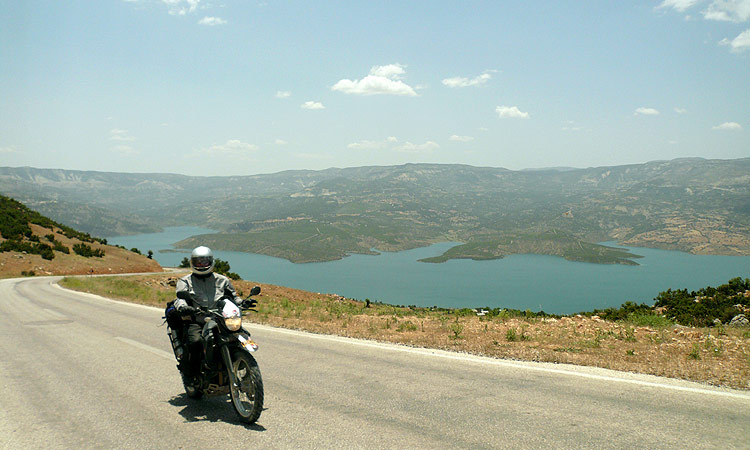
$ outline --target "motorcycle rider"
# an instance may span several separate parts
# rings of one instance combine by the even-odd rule
[[[197,382],[195,377],[199,374],[204,353],[204,343],[211,333],[212,323],[199,314],[194,314],[200,309],[215,309],[221,306],[219,302],[226,298],[239,306],[242,302],[230,280],[225,276],[213,272],[215,263],[212,251],[208,247],[199,246],[192,251],[190,259],[191,274],[184,276],[177,281],[176,288],[177,298],[173,304],[179,315],[192,315],[193,321],[187,326],[186,335],[188,354],[187,374],[193,383]]]

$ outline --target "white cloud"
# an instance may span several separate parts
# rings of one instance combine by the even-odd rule
[[[750,28],[741,33],[735,38],[731,41],[726,38],[719,42],[720,45],[727,45],[731,47],[731,52],[735,53],[739,53],[746,50],[750,49]]]
[[[659,111],[653,108],[644,107],[640,107],[635,110],[634,115],[651,115],[649,116],[659,115],[660,113]]]
[[[674,110],[677,114],[683,114],[687,113],[687,110],[683,108],[677,107],[675,107]]]
[[[684,12],[688,9],[694,6],[700,2],[700,0],[665,0],[656,8],[672,8],[680,12]]]
[[[222,25],[227,23],[227,21],[221,18],[217,17],[211,17],[207,16],[202,19],[197,23],[201,25],[212,26]]]
[[[308,101],[304,103],[301,106],[302,109],[313,110],[320,110],[325,109],[324,105],[320,102]]]
[[[223,144],[215,144],[207,148],[202,148],[196,151],[196,153],[212,157],[221,157],[232,158],[247,159],[260,148],[257,145],[243,142],[239,140],[229,140]]]
[[[283,146],[288,144],[288,142],[282,139],[276,139],[274,142],[275,145]]]
[[[347,145],[347,148],[357,150],[374,150],[383,148],[386,146],[386,142],[382,141],[377,141],[363,140],[357,142],[351,143]]]
[[[517,106],[497,106],[496,111],[500,118],[521,118],[526,119],[530,117],[530,113],[520,111]]]
[[[278,98],[282,99],[291,97],[292,93],[289,91],[277,91],[276,96],[276,98]]]
[[[401,76],[405,74],[404,66],[397,64],[391,64],[383,66],[376,66],[372,67],[368,75],[360,80],[355,80],[343,79],[337,82],[331,89],[335,91],[339,91],[347,94],[364,95],[384,95],[417,96],[416,91],[410,86],[401,81]]]
[[[440,147],[436,142],[432,141],[428,141],[422,144],[414,144],[408,141],[403,144],[395,147],[393,149],[399,152],[410,153],[429,153],[436,149]]]
[[[711,0],[706,8],[700,12],[705,20],[740,23],[750,21],[750,0]],[[731,53],[739,53],[744,51],[750,49],[750,28],[741,33],[733,39],[723,38],[718,44],[730,47]],[[692,7],[702,2],[704,0],[665,0],[655,9],[666,8],[671,8],[683,13]],[[689,15],[685,15],[686,21],[693,18]]]
[[[398,142],[397,138],[393,136],[390,136],[384,140],[380,141],[364,140],[348,144],[347,148],[351,149],[360,150],[374,150],[386,148],[391,144]]]
[[[454,88],[458,88],[476,86],[484,85],[485,83],[491,79],[491,74],[486,72],[476,77],[471,79],[464,77],[457,77],[447,78],[442,80],[442,84],[446,86]]]
[[[133,141],[136,139],[129,135],[128,130],[118,129],[111,129],[110,132],[110,140],[117,141]]]
[[[739,123],[735,122],[726,122],[719,125],[712,127],[712,130],[725,131],[738,131],[742,130],[742,126]]]
[[[739,22],[744,22],[750,20],[750,0],[713,0],[701,13],[706,20]],[[664,0],[656,9],[667,8],[671,8],[679,12],[684,13],[689,9],[703,2],[702,0]],[[689,19],[690,15],[685,17]]]
[[[750,20],[750,0],[714,0],[703,13],[704,18],[708,20],[740,22],[744,22]]]
[[[162,0],[162,3],[169,7],[169,13],[172,15],[184,15],[195,12],[201,0]]]
[[[398,64],[391,64],[383,66],[375,66],[370,70],[370,75],[380,77],[397,80],[401,78],[401,75],[405,75],[405,71],[404,66]]]
[[[470,136],[452,135],[449,138],[450,141],[459,142],[470,142],[474,140],[474,137]]]
[[[0,147],[0,154],[18,153],[17,149],[14,146],[10,145],[12,146]]]

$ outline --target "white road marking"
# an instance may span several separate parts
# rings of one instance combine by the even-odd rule
[[[115,339],[140,349],[150,352],[154,354],[162,357],[169,360],[174,360],[174,355],[159,349],[150,346],[127,338],[121,337],[115,337]]]
[[[549,367],[552,363],[519,362],[431,349],[410,347],[391,343],[383,343],[339,336],[317,334],[262,325],[248,322],[242,325],[278,333],[294,335],[307,338],[325,340],[390,351],[396,351],[468,362],[514,368],[540,372],[613,382],[702,394],[750,400],[750,393],[723,388],[706,388],[690,386],[683,384],[698,384],[685,381],[665,378],[660,382],[661,377],[614,371],[599,368],[582,366],[575,366],[560,364],[555,366],[570,367],[566,369]],[[174,359],[173,355],[143,344],[124,338],[117,337],[121,341],[152,352],[169,359]],[[60,289],[111,302],[130,304],[92,294],[87,294],[66,289],[55,283],[53,285]],[[161,311],[164,309],[145,305],[129,304],[140,307]],[[614,373],[621,376],[588,373],[593,371],[608,372]],[[658,381],[647,381],[642,378],[652,378]]]
[[[60,285],[56,283],[51,283],[51,286],[64,291],[75,294],[105,302],[114,304],[123,305],[130,307],[153,310],[164,311],[164,308],[160,308],[148,305],[144,305],[125,301],[121,300],[112,299],[95,294],[68,289]]]
[[[411,347],[395,344],[369,341],[353,338],[307,333],[295,330],[290,330],[253,324],[252,327],[284,334],[288,334],[315,339],[333,341],[371,348],[409,353],[432,357],[512,368],[584,378],[603,381],[631,384],[648,387],[668,389],[680,391],[750,400],[750,393],[720,388],[705,388],[681,385],[676,383],[693,383],[680,380],[648,381],[639,378],[660,378],[655,376],[626,373],[622,372],[622,376],[602,375],[586,372],[590,371],[609,371],[601,368],[578,366],[573,366],[569,369],[565,369],[549,367],[550,363],[538,363],[532,362],[526,363],[467,354],[463,354],[433,349]],[[671,381],[676,384],[671,384],[666,381]]]

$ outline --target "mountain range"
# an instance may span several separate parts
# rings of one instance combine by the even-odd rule
[[[416,164],[286,172],[238,177],[199,177],[171,174],[139,174],[0,167],[0,191],[57,221],[95,235],[106,236],[156,231],[165,226],[192,225],[218,230],[215,234],[194,237],[180,244],[187,248],[200,243],[224,250],[247,251],[286,258],[296,263],[340,259],[348,254],[409,249],[446,241],[458,243],[443,255],[425,262],[440,262],[454,258],[491,259],[517,253],[553,254],[572,260],[606,263],[636,264],[637,254],[596,243],[613,240],[626,245],[687,251],[704,254],[750,255],[750,159],[714,160],[691,158],[620,166],[579,169],[568,168],[513,171],[506,169],[460,165]]]

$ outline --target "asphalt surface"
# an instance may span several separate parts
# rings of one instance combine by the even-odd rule
[[[227,397],[194,401],[185,396],[158,309],[127,304],[67,291],[54,284],[57,278],[33,278],[21,280],[0,280],[0,449],[53,448],[279,448],[283,449],[374,448],[476,449],[491,448],[723,448],[750,448],[750,393],[654,377],[561,365],[522,363],[310,334],[247,324],[261,350],[256,354],[265,383],[265,408],[257,425],[249,426],[239,423]]]

